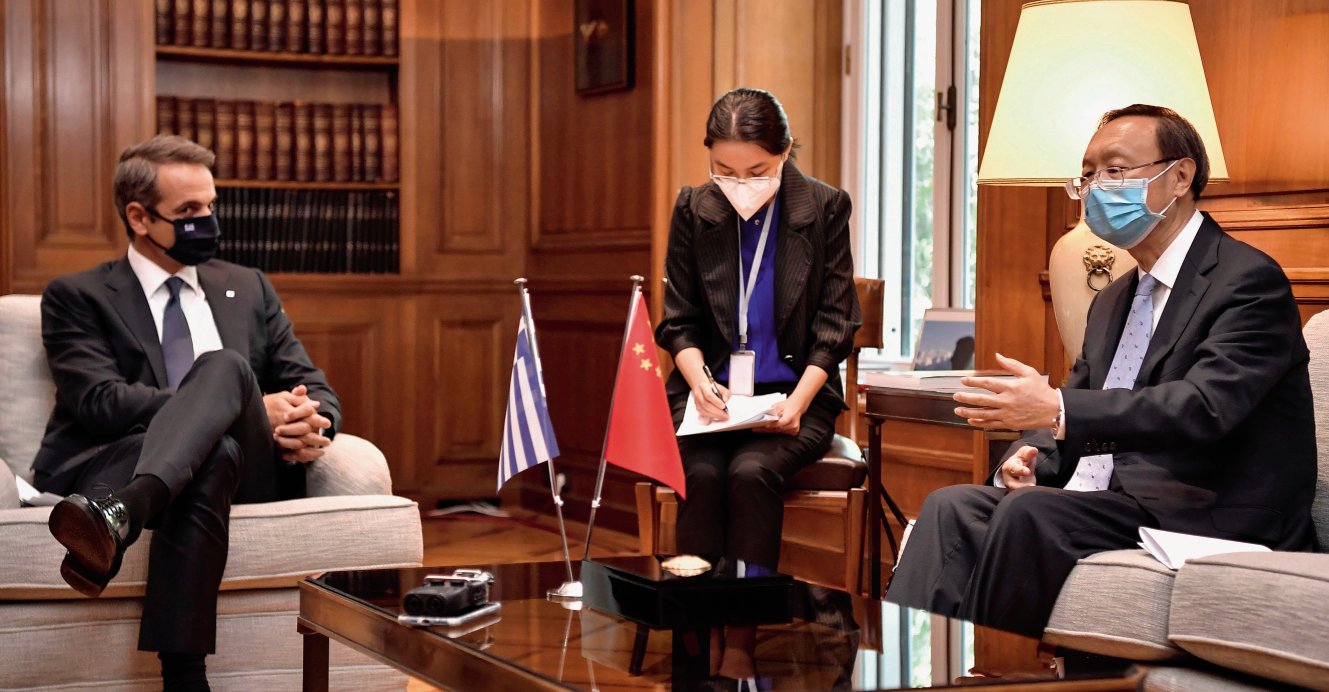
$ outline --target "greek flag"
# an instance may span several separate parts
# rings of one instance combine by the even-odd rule
[[[541,463],[550,461],[559,454],[549,415],[539,363],[532,350],[532,329],[524,314],[519,327],[510,384],[499,463],[498,488],[521,471]]]

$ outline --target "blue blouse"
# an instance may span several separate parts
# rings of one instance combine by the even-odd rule
[[[800,378],[787,363],[781,360],[776,328],[775,295],[776,252],[779,222],[779,195],[768,205],[741,224],[742,280],[746,283],[750,278],[751,271],[766,214],[771,214],[771,230],[765,246],[755,286],[749,300],[748,323],[748,349],[755,352],[755,383],[795,383]],[[728,385],[728,358],[715,376]],[[736,336],[732,349],[736,350],[739,346]]]

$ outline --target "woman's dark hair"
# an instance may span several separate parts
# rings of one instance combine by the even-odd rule
[[[785,111],[776,96],[764,90],[744,87],[734,89],[721,96],[712,107],[707,123],[704,144],[708,149],[717,141],[737,141],[757,144],[770,154],[779,155],[788,150],[793,141]]]
[[[1193,125],[1186,119],[1170,108],[1144,104],[1135,104],[1122,108],[1109,111],[1101,117],[1099,128],[1117,119],[1129,116],[1153,117],[1157,122],[1156,132],[1157,144],[1163,156],[1167,159],[1191,158],[1197,164],[1191,187],[1194,200],[1198,200],[1208,181],[1210,167],[1204,143]]]

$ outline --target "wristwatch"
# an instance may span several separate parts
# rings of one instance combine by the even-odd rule
[[[1059,411],[1054,416],[1051,423],[1051,431],[1054,437],[1056,436],[1061,427],[1062,413],[1063,412]]]

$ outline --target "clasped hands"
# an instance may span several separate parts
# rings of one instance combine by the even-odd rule
[[[801,417],[808,407],[809,403],[792,394],[785,399],[776,403],[771,407],[770,412],[778,416],[778,419],[754,428],[754,432],[785,434],[796,437],[800,430]],[[710,382],[703,380],[691,389],[697,407],[698,415],[704,423],[728,420],[729,416],[725,409],[725,405],[731,397],[729,390],[723,385],[715,382],[713,390]]]
[[[331,426],[331,421],[316,412],[322,402],[309,398],[306,385],[298,385],[291,390],[264,395],[263,400],[275,442],[281,449],[281,458],[287,462],[308,463],[324,455],[325,449],[331,440],[323,435],[323,431]]]

